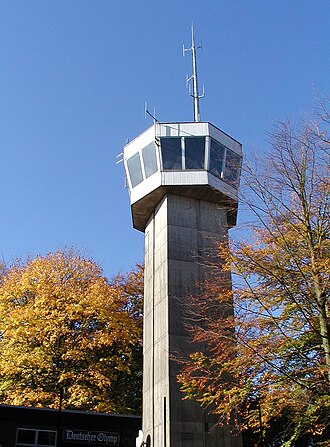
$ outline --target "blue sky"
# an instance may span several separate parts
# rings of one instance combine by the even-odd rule
[[[275,121],[290,117],[295,120],[312,112],[315,95],[329,94],[330,56],[330,2],[325,0],[200,0],[144,0],[0,0],[0,152],[1,172],[0,253],[8,264],[14,259],[46,253],[59,247],[74,246],[99,262],[108,276],[127,270],[143,259],[143,235],[132,228],[128,194],[124,187],[123,167],[116,164],[116,157],[128,139],[132,139],[152,124],[144,115],[144,103],[146,99],[160,121],[188,121],[193,119],[192,101],[185,87],[186,75],[191,73],[190,56],[182,57],[182,43],[189,47],[191,22],[195,24],[196,45],[202,43],[203,49],[198,55],[199,80],[205,87],[206,96],[201,102],[201,119],[212,123],[241,142],[247,158],[252,149],[263,150],[267,133]]]

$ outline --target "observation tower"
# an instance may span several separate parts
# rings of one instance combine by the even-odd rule
[[[184,399],[176,379],[179,369],[172,356],[179,352],[190,353],[194,348],[189,342],[184,322],[182,305],[195,293],[207,274],[205,264],[216,244],[228,238],[228,229],[236,224],[238,193],[242,154],[242,147],[240,143],[209,122],[200,122],[196,56],[196,47],[192,28],[192,46],[185,51],[192,51],[193,75],[188,79],[193,85],[194,122],[155,122],[152,126],[125,146],[123,154],[134,228],[145,233],[145,292],[144,301],[143,434],[139,442],[156,447],[241,447],[241,437],[231,435],[229,427],[212,429],[213,420],[197,403]]]

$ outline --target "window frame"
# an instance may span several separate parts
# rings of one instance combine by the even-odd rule
[[[206,136],[202,135],[200,136],[193,136],[181,137],[183,138],[184,156],[184,161],[183,166],[184,164],[184,170],[191,171],[197,171],[206,170],[205,158],[207,141],[206,140]],[[204,145],[203,146],[203,151],[201,159],[202,163],[202,167],[192,168],[187,168],[187,156],[186,158],[187,152],[187,144],[186,146],[187,141],[192,140],[197,141],[197,139],[199,140],[203,140]],[[191,161],[192,160],[194,158],[190,157]],[[189,148],[188,151],[189,153]]]
[[[126,160],[127,171],[131,188],[132,189],[134,188],[143,182],[145,178],[144,175],[144,170],[143,161],[141,158],[141,156],[140,151],[138,151],[135,153],[130,157]],[[138,183],[134,183],[133,185],[131,173],[132,172],[138,172],[133,169],[132,171],[131,171],[129,164],[129,162],[134,158],[139,160],[139,164],[141,175],[141,179]]]
[[[16,431],[16,434],[15,447],[56,447],[57,443],[57,432],[56,430],[44,429],[39,429],[24,427],[18,427]],[[27,431],[34,432],[34,444],[30,443],[18,442],[19,432],[22,431]],[[38,443],[39,437],[39,433],[42,432],[50,433],[54,434],[54,444],[40,444]]]
[[[157,147],[154,140],[152,142],[145,146],[141,149],[142,168],[143,174],[143,178],[146,179],[150,177],[154,174],[159,171],[159,166],[157,154]],[[154,171],[147,175],[147,169],[145,168],[151,168],[146,164],[145,159],[145,155],[143,155],[147,153],[145,151],[148,147],[149,151],[152,146],[153,150],[153,154],[154,158],[155,166],[156,169]]]
[[[165,171],[181,171],[185,169],[184,167],[185,163],[184,156],[184,148],[183,137],[174,136],[171,136],[167,137],[160,137],[160,151],[162,166],[162,170]],[[164,155],[162,143],[164,141],[175,140],[180,140],[180,146],[181,152],[180,159],[181,167],[169,168],[165,168],[164,163]],[[177,162],[177,160],[174,161]]]
[[[242,157],[234,151],[226,147],[226,150],[224,163],[222,177],[221,177],[223,181],[232,186],[236,188],[238,188],[239,184],[241,167],[242,167]],[[233,155],[235,159],[236,158],[238,162],[236,167],[235,165],[231,166],[227,163],[229,161],[229,157]],[[234,181],[227,177],[234,172],[235,172],[235,176]]]
[[[218,178],[223,180],[224,169],[226,157],[227,148],[226,146],[215,139],[211,137],[210,140],[209,156],[209,160],[208,171],[217,178]],[[212,156],[212,142],[216,143],[215,144],[221,148],[222,152],[221,164],[221,168],[218,176],[212,169],[211,164],[214,159]]]

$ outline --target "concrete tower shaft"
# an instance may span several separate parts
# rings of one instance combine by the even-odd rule
[[[211,202],[170,194],[165,196],[157,206],[146,228],[145,259],[145,290],[144,364],[143,393],[143,432],[150,435],[154,445],[161,446],[240,446],[239,438],[231,436],[228,428],[211,430],[214,420],[203,411],[198,404],[191,401],[183,401],[177,382],[178,364],[172,359],[180,353],[188,354],[193,348],[188,342],[183,315],[183,304],[196,290],[198,284],[202,282],[207,274],[206,258],[214,257],[214,246],[216,242],[227,237],[227,211]]]

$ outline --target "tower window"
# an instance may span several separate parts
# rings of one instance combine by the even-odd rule
[[[161,139],[161,149],[163,165],[163,170],[169,170],[182,169],[182,155],[181,142],[181,138],[173,137],[166,137]]]
[[[210,153],[210,165],[209,169],[212,174],[219,178],[221,178],[221,176],[223,168],[223,158],[224,160],[225,147],[216,141],[212,139],[211,138]]]
[[[185,169],[204,169],[205,147],[205,137],[186,137],[184,141],[185,141]]]
[[[129,175],[131,182],[133,188],[142,182],[143,178],[142,171],[141,163],[139,153],[137,153],[127,160],[127,164]]]
[[[238,186],[238,182],[240,170],[241,162],[241,158],[239,155],[228,149],[227,148],[226,162],[223,180],[232,185],[236,187]]]
[[[154,141],[142,149],[142,155],[144,166],[146,178],[147,178],[153,174],[157,171],[157,161],[155,147]]]

